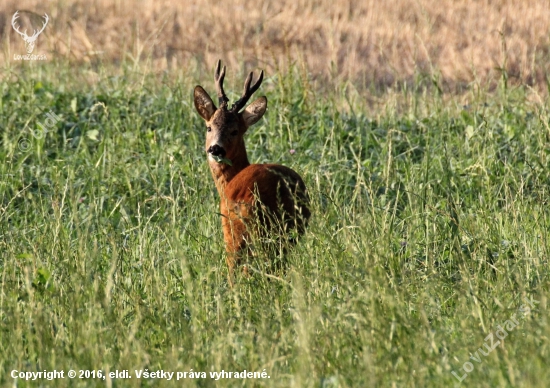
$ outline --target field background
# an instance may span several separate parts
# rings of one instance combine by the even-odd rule
[[[6,1],[0,7],[1,56],[0,85],[0,386],[111,387],[174,386],[359,387],[547,387],[550,380],[548,292],[550,284],[549,255],[550,115],[548,95],[550,54],[550,4],[546,1],[288,1],[260,3],[198,0],[177,6],[167,1]],[[259,272],[249,279],[239,277],[235,289],[228,288],[217,196],[204,153],[204,126],[192,104],[192,89],[197,83],[213,94],[213,68],[218,57],[227,64],[226,90],[233,101],[248,71],[264,69],[267,77],[258,93],[268,96],[269,108],[264,119],[249,130],[246,140],[250,161],[283,163],[302,174],[311,194],[313,217],[308,231],[288,258],[289,270],[270,278]],[[47,11],[51,23],[38,39],[34,54],[47,54],[48,61],[22,62],[12,58],[25,53],[22,38],[11,29],[11,18],[16,9],[35,11],[34,24]],[[26,382],[9,376],[12,370],[129,370],[133,379],[84,379]],[[135,370],[186,372],[266,371],[270,379],[188,379],[177,382],[135,378]],[[520,322],[488,356],[481,356],[485,338],[514,315]],[[37,129],[51,110],[59,119],[41,137]],[[526,297],[539,302],[529,314],[520,311]],[[465,361],[475,367],[460,384],[451,372],[462,376]]]
[[[370,0],[290,0],[259,2],[233,0],[221,2],[213,0],[174,1],[110,0],[74,1],[4,0],[0,12],[0,31],[4,48],[2,55],[5,59],[22,50],[23,40],[11,27],[11,18],[15,10],[29,10],[41,15],[48,13],[51,23],[39,39],[39,48],[53,59],[65,58],[75,63],[134,62],[149,61],[148,70],[159,72],[168,69],[187,72],[190,67],[210,68],[221,56],[234,70],[260,66],[272,74],[276,69],[286,71],[290,63],[300,63],[313,77],[383,89],[399,82],[418,83],[418,78],[424,76],[432,77],[446,91],[462,91],[473,82],[489,83],[494,87],[504,67],[510,80],[517,84],[544,85],[550,66],[550,4],[545,0],[510,1],[500,0],[397,0],[389,2]],[[89,82],[97,81],[91,74]]]

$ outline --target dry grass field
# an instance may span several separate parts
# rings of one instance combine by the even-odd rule
[[[456,91],[473,82],[492,86],[505,65],[510,83],[527,83],[541,91],[547,90],[545,76],[550,68],[550,3],[546,0],[509,1],[503,0],[456,1],[452,0],[397,0],[389,2],[370,0],[290,0],[259,2],[240,0],[217,1],[211,0],[182,1],[104,0],[85,1],[81,0],[46,1],[30,0],[4,0],[0,11],[1,55],[2,61],[24,51],[23,41],[11,28],[11,17],[16,10],[34,11],[39,15],[49,13],[51,25],[38,40],[37,49],[48,54],[48,59],[68,58],[77,62],[104,63],[151,60],[149,68],[159,72],[171,68],[185,69],[194,66],[211,68],[218,58],[223,58],[233,69],[258,66],[274,72],[275,68],[284,69],[291,63],[305,64],[312,75],[322,80],[349,81],[358,86],[375,86],[380,89],[427,76],[432,77],[445,92]]]

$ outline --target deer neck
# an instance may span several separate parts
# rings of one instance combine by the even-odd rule
[[[231,159],[232,165],[217,162],[208,158],[209,164],[214,181],[220,197],[222,197],[226,186],[233,178],[250,164],[247,157],[246,151],[243,146],[241,153],[240,152]]]

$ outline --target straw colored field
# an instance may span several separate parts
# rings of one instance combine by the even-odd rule
[[[23,40],[11,28],[11,17],[16,10],[30,10],[39,15],[49,13],[51,26],[38,38],[37,51],[48,53],[48,59],[67,58],[77,61],[116,63],[126,60],[151,59],[154,70],[207,66],[211,68],[218,58],[222,58],[234,68],[246,61],[246,68],[260,66],[269,70],[296,61],[306,64],[312,75],[336,81],[350,80],[356,85],[390,86],[397,82],[410,81],[428,74],[447,92],[472,82],[491,83],[499,76],[499,68],[505,65],[510,82],[534,85],[541,90],[546,88],[545,76],[550,68],[550,4],[547,0],[509,1],[398,0],[389,2],[380,1],[324,0],[285,0],[268,2],[196,0],[188,2],[123,0],[65,1],[6,0],[0,14],[0,29],[3,44],[2,59],[13,61],[13,54],[24,54]]]

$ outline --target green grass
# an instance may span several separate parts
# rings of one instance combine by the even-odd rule
[[[126,70],[114,77],[102,70],[97,83],[83,82],[88,70],[53,64],[27,64],[21,69],[6,69],[0,85],[0,386],[14,386],[11,371],[75,370],[130,371],[132,379],[17,380],[17,386],[98,386],[121,387],[153,386],[400,387],[546,387],[550,378],[547,294],[550,283],[549,254],[550,121],[548,100],[535,102],[529,89],[501,87],[492,93],[471,90],[467,106],[443,99],[436,91],[410,90],[384,96],[385,105],[377,111],[368,108],[350,84],[320,92],[303,73],[269,74],[259,93],[269,97],[268,114],[245,136],[250,162],[277,162],[300,172],[310,190],[313,216],[307,232],[289,257],[289,270],[277,280],[257,274],[250,279],[238,277],[234,290],[228,287],[217,195],[204,152],[204,125],[192,105],[192,89],[197,82],[213,93],[213,76],[192,69],[172,76],[145,76]],[[520,323],[496,349],[478,363],[470,359],[487,337],[515,313]],[[165,381],[136,378],[135,371],[206,372],[207,378]],[[210,371],[264,371],[270,379],[209,379]],[[62,119],[39,140],[30,132],[50,109]],[[226,89],[239,92],[242,80],[230,69]],[[541,302],[528,315],[519,311],[525,296]],[[460,384],[451,372],[464,375],[463,364],[468,361],[475,367]]]

